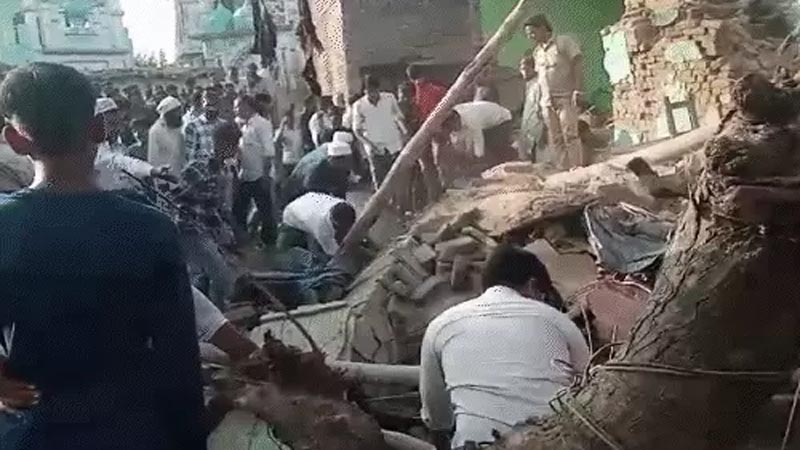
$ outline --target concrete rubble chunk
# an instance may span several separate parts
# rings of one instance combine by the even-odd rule
[[[471,266],[469,257],[462,255],[456,255],[453,262],[453,267],[450,279],[450,285],[453,290],[462,290],[467,284],[469,274]]]
[[[409,286],[417,286],[425,280],[426,276],[417,273],[406,265],[401,263],[398,263],[393,267],[391,272],[396,278],[404,283]]]
[[[400,280],[396,280],[388,286],[388,290],[401,297],[408,298],[411,293],[411,289],[404,282]]]
[[[473,208],[457,216],[449,222],[441,226],[437,233],[435,242],[440,242],[452,239],[456,237],[462,228],[473,223],[474,223],[480,219],[480,212],[477,208]]]
[[[436,245],[435,249],[438,254],[438,259],[441,261],[452,261],[456,255],[463,254],[469,254],[479,249],[479,242],[469,236],[461,236],[444,242],[441,242]]]
[[[437,261],[436,266],[435,275],[444,278],[449,278],[451,272],[454,264],[450,261]]]
[[[463,234],[471,237],[479,242],[484,246],[488,248],[493,248],[498,245],[497,241],[484,232],[476,228],[471,226],[467,226],[462,229],[461,232]]]
[[[443,284],[449,283],[449,280],[440,276],[434,276],[428,277],[423,283],[418,286],[414,290],[411,295],[411,300],[418,302],[423,300],[432,292],[436,289]]]
[[[392,250],[391,254],[400,262],[406,266],[418,277],[423,279],[432,274],[430,271],[424,267],[414,254],[419,245],[413,238],[408,238],[402,242],[399,246]]]
[[[422,244],[416,248],[413,252],[414,256],[419,263],[424,265],[429,263],[435,260],[437,255],[433,247],[427,244]]]

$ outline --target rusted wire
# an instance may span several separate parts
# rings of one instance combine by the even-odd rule
[[[550,404],[555,411],[562,414],[565,410],[577,418],[585,427],[591,431],[612,450],[625,450],[623,446],[618,442],[598,424],[593,420],[568,401],[564,401],[563,397],[569,393],[569,389],[563,389]],[[560,410],[553,406],[553,402],[557,402],[562,409]]]
[[[306,329],[280,300],[275,296],[264,286],[254,280],[253,279],[251,285],[257,290],[264,295],[270,304],[277,308],[279,312],[283,314],[298,330],[306,340],[314,353],[321,354],[323,353],[311,335]]]
[[[610,362],[605,364],[593,367],[590,371],[590,375],[594,375],[597,371],[607,371],[637,373],[647,373],[691,378],[702,377],[732,378],[752,381],[757,382],[781,382],[790,379],[792,371],[738,371],[714,370],[687,368],[663,364],[647,363],[636,363]]]

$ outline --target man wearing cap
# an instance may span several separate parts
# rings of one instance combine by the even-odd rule
[[[98,185],[102,190],[122,190],[136,188],[135,182],[129,175],[142,179],[148,177],[169,178],[169,173],[166,167],[155,167],[149,163],[129,156],[125,154],[126,147],[119,140],[119,133],[121,126],[119,119],[119,110],[115,101],[106,97],[97,99],[95,109],[95,116],[102,116],[105,129],[105,141],[98,145],[96,158],[94,166]]]
[[[304,156],[298,163],[288,178],[286,184],[284,200],[288,203],[311,191],[323,192],[342,199],[346,197],[349,185],[349,177],[352,166],[352,148],[353,136],[350,132],[341,131],[333,133],[329,131],[322,133],[321,138],[322,144],[315,150]]]
[[[176,98],[171,96],[164,99],[156,109],[160,117],[150,129],[149,133],[147,158],[148,162],[154,166],[169,166],[170,173],[175,176],[179,175],[186,161],[183,135],[181,131],[182,121],[182,103]]]

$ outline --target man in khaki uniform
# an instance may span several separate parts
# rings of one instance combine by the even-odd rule
[[[542,110],[548,130],[549,142],[557,156],[557,165],[563,169],[568,169],[586,164],[578,130],[578,106],[583,100],[583,56],[577,41],[566,35],[555,36],[548,20],[542,15],[536,15],[525,24],[526,33],[535,45],[533,56],[538,75],[538,83],[541,89],[541,100]]]

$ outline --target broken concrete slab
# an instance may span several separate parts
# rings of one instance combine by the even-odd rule
[[[415,257],[414,252],[421,245],[413,238],[409,237],[401,241],[398,246],[393,249],[390,253],[401,263],[405,265],[419,277],[424,278],[432,274],[429,270],[425,268],[421,262]]]
[[[453,219],[447,223],[441,226],[436,235],[436,242],[440,242],[452,239],[456,237],[462,228],[477,221],[480,217],[480,212],[474,208],[459,214]]]
[[[423,265],[427,264],[435,260],[437,255],[434,249],[431,245],[424,243],[416,248],[413,252],[414,257]]]
[[[391,273],[398,279],[400,280],[408,286],[416,286],[422,283],[428,275],[421,275],[417,273],[408,266],[402,263],[398,262],[392,269]]]
[[[456,255],[453,262],[453,266],[450,279],[450,287],[457,291],[464,289],[467,283],[469,272],[471,268],[471,262],[469,257],[464,255]]]
[[[438,254],[438,260],[443,261],[452,261],[456,255],[463,254],[468,254],[474,252],[479,249],[479,242],[469,236],[461,236],[450,240],[438,243],[435,247],[435,249]]]
[[[435,275],[430,277],[418,286],[416,288],[411,294],[410,299],[416,302],[422,301],[433,291],[448,282],[448,278],[443,277],[438,275]]]

